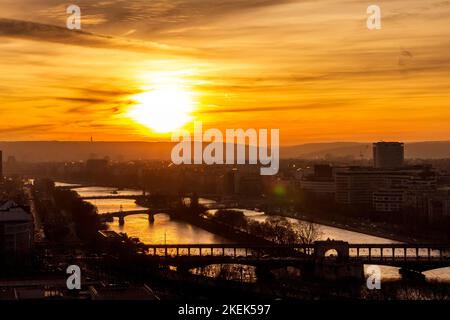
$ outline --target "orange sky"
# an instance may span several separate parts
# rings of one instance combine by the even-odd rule
[[[168,75],[192,93],[195,104],[191,119],[204,121],[204,127],[231,128],[279,128],[282,144],[328,141],[423,140],[450,140],[450,42],[450,1],[376,1],[382,12],[382,30],[366,29],[367,1],[341,0],[310,1],[306,0],[224,0],[213,6],[211,0],[140,0],[70,1],[82,8],[82,33],[65,29],[67,2],[56,0],[1,0],[0,6],[0,115],[3,123],[0,129],[0,140],[87,140],[92,136],[97,140],[161,140],[169,137],[154,132],[127,116],[141,94],[158,87],[158,75]],[[158,108],[158,102],[148,101],[149,108]]]

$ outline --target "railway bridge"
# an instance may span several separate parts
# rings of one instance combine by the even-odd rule
[[[317,241],[311,244],[277,245],[242,244],[186,244],[147,245],[149,258],[160,264],[175,266],[181,269],[188,269],[215,264],[236,264],[249,265],[261,268],[272,269],[287,267],[294,267],[312,272],[317,276],[327,278],[363,278],[363,265],[382,265],[391,266],[419,273],[428,270],[446,267],[450,267],[450,244],[404,244],[398,243],[376,244],[352,244],[342,241]]]

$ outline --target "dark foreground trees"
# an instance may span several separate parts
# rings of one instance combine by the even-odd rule
[[[102,227],[100,220],[95,207],[91,204],[82,200],[74,190],[54,189],[53,195],[56,206],[59,210],[64,211],[68,218],[67,220],[71,220],[74,225],[76,233],[80,240],[88,242],[96,239],[98,230]]]

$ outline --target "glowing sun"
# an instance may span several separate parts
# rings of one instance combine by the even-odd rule
[[[192,120],[191,112],[193,111],[195,104],[192,91],[188,90],[187,88],[177,81],[168,79],[164,79],[157,82],[148,90],[134,96],[133,100],[137,103],[128,110],[128,117],[140,124],[158,133],[165,133],[173,131],[181,127]]]

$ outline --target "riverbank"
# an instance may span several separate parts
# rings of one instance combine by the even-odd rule
[[[393,230],[387,230],[378,224],[374,223],[371,223],[371,226],[365,226],[355,221],[350,221],[343,222],[335,221],[331,221],[327,219],[318,217],[314,217],[310,215],[305,214],[301,215],[297,215],[286,213],[265,213],[268,215],[276,215],[305,221],[345,230],[369,235],[387,239],[392,240],[397,242],[412,243],[436,243],[437,241],[432,239],[428,237],[415,237],[404,235],[398,233],[393,233]]]
[[[275,245],[270,241],[265,239],[239,230],[235,228],[229,226],[225,224],[220,223],[214,220],[199,216],[190,216],[186,215],[182,216],[176,215],[172,219],[177,219],[181,221],[189,223],[207,231],[220,236],[228,240],[238,243],[270,245]]]

